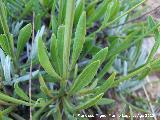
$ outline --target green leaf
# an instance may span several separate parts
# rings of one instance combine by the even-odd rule
[[[77,120],[77,119],[73,114],[68,112],[68,110],[64,109],[64,112],[67,117],[68,120]]]
[[[57,105],[56,108],[55,116],[54,119],[61,120],[62,120],[62,115],[59,105]]]
[[[103,94],[104,93],[102,93],[98,95],[91,99],[90,99],[84,103],[76,107],[77,112],[78,111],[84,109],[86,109],[92,106],[93,106],[102,98]]]
[[[58,52],[60,67],[60,75],[64,74],[63,73],[63,56],[64,42],[64,36],[65,26],[63,25],[61,26],[59,26],[57,33],[57,48],[58,46],[57,50],[58,48]]]
[[[62,99],[64,100],[64,106],[65,108],[63,109],[68,109],[66,110],[70,112],[73,113],[75,109],[73,108],[75,108],[70,102],[67,98]]]
[[[47,86],[42,76],[40,74],[39,76],[40,88],[42,92],[49,96],[52,96],[50,91]]]
[[[52,11],[51,14],[52,12],[51,16],[51,20],[52,30],[54,33],[55,35],[57,33],[58,23],[58,22],[56,18],[55,12],[56,6],[56,2],[55,0],[52,7]]]
[[[93,15],[92,13],[92,17],[91,15],[90,18],[88,20],[88,24],[90,24],[95,21],[101,18],[105,13],[107,9],[107,6],[110,1],[111,0],[104,0],[98,7],[95,11],[96,11]]]
[[[1,111],[0,112],[0,119],[3,120],[4,118],[4,117]]]
[[[59,61],[60,63],[60,59],[58,53],[58,48],[57,41],[58,41],[54,33],[53,33],[51,37],[51,47],[50,45],[51,56],[53,63],[53,64],[55,67],[56,72],[60,74],[61,69],[60,66],[61,68]]]
[[[120,8],[119,3],[119,1],[118,0],[114,0],[108,4],[107,9],[105,14],[104,21],[103,20],[102,25],[106,25],[104,24],[108,23],[108,21],[113,20],[119,11],[119,6]]]
[[[98,79],[101,79],[109,70],[112,66],[112,64],[113,64],[116,57],[114,56],[107,62],[106,66],[105,64],[102,70],[101,70],[97,76]]]
[[[154,56],[158,49],[160,45],[160,34],[157,26],[157,29],[156,29],[153,31],[155,35],[155,41],[154,46],[153,46],[151,51],[147,60],[147,62],[151,62],[149,61],[153,60]],[[148,24],[148,28],[149,30],[155,27],[156,25],[156,24],[152,17],[150,15],[150,18],[149,16],[147,20]]]
[[[40,13],[36,15],[35,18],[35,30],[37,31],[41,29],[42,23],[42,15]]]
[[[74,21],[74,25],[78,25],[77,24],[82,13],[84,9],[85,5],[85,0],[81,0],[77,1],[77,3],[75,11]]]
[[[6,116],[5,117],[1,111],[0,114],[0,119],[3,120],[14,120],[10,118]]]
[[[49,58],[47,54],[47,51],[45,46],[43,42],[42,43],[42,38],[40,37],[38,41],[38,55],[39,61],[42,66],[47,73],[53,77],[58,78],[56,79],[61,79],[61,77],[56,73],[51,64]]]
[[[144,36],[141,36],[135,39],[133,38],[139,33],[136,31],[134,32],[129,34],[122,42],[115,44],[111,45],[109,49],[110,53],[109,51],[107,58],[110,58],[116,55],[117,54],[118,54],[123,51],[129,48],[133,43],[133,39],[134,39],[134,43],[138,43],[136,42],[141,41]]]
[[[104,98],[100,99],[97,103],[97,105],[106,105],[111,104],[115,102],[115,100],[107,98]]]
[[[19,17],[19,19],[21,19],[25,16],[26,16],[30,13],[31,13],[33,5],[33,0],[28,0],[28,1],[25,5],[21,14]]]
[[[59,0],[59,5],[58,18],[58,25],[60,25],[61,24],[63,20],[62,19],[63,7],[63,3],[64,1],[63,0]]]
[[[105,93],[111,86],[112,88],[112,86],[114,82],[115,76],[117,74],[113,73],[112,74],[101,86],[99,86],[95,91],[96,96],[97,95],[101,93]]]
[[[75,0],[70,0],[68,1],[67,2],[66,14],[65,23],[65,28],[64,39],[64,43],[63,58],[63,77],[65,80],[68,76],[69,65],[70,51],[71,40],[72,34],[72,30],[73,24],[74,14]]]
[[[0,0],[0,21],[5,35],[7,35],[11,34],[9,32],[9,28],[7,22],[7,13],[5,5],[2,1],[3,0]],[[7,36],[7,37],[8,37],[9,36]]]
[[[10,106],[2,111],[1,111],[3,115],[6,115],[11,112],[16,108],[10,104]]]
[[[113,3],[110,3],[107,7],[106,13],[105,14],[104,19],[102,23],[102,25],[106,24],[109,20],[111,15],[112,7],[112,5],[109,5]]]
[[[85,39],[86,29],[86,14],[87,13],[83,12],[79,20],[76,31],[75,36],[73,47],[72,60],[71,69],[75,66],[76,62],[77,61],[80,54],[82,50]]]
[[[17,55],[16,53],[17,59],[19,57],[24,48],[26,43],[29,39],[31,36],[32,30],[32,26],[30,23],[28,24],[21,29],[18,37],[17,48]]]
[[[40,3],[45,7],[47,7],[49,3],[49,0],[39,0]]]
[[[88,4],[88,5],[86,9],[87,15],[87,16],[91,16],[95,11],[95,7],[97,3],[99,0],[94,0],[92,1]]]
[[[5,35],[3,34],[1,34],[0,37],[0,45],[3,50],[5,53],[10,55],[10,52],[8,46],[7,40]]]
[[[7,20],[7,13],[5,5],[2,1],[3,0],[0,0],[0,20],[3,30],[4,33],[6,37],[6,41],[8,42],[6,42],[8,46],[8,50],[11,56],[14,57],[14,47],[13,43],[12,34],[10,34],[8,25]]]
[[[153,16],[149,16],[147,19],[148,28],[149,30],[155,26],[156,24],[152,17]],[[158,29],[157,29],[153,32],[156,33],[158,32]]]
[[[108,47],[107,47],[105,48],[104,48],[101,50],[92,58],[91,62],[93,62],[99,60],[101,65],[106,58],[108,51]]]
[[[60,14],[61,18],[61,24],[63,24],[65,20],[66,14],[67,0],[60,0],[62,1],[61,4],[61,9],[59,13],[62,13]],[[59,6],[59,8],[60,8],[60,7]]]
[[[78,70],[78,64],[76,64],[75,67],[74,71],[74,75],[73,79],[75,80],[77,78]]]
[[[23,90],[19,87],[18,83],[17,81],[14,85],[14,88],[17,95],[21,98],[26,101],[29,101],[29,98]]]
[[[92,84],[91,84],[89,88],[92,90],[95,88],[96,88],[96,87],[98,83],[99,79],[95,79]]]
[[[86,67],[77,78],[74,82],[69,92],[69,94],[73,94],[77,92],[89,84],[96,74],[98,69],[100,65],[100,61],[96,61],[92,63],[87,66]]]
[[[112,4],[113,4],[112,7],[112,8],[110,16],[112,18],[109,18],[113,20],[116,16],[117,14],[120,10],[120,5],[119,0],[114,0]]]
[[[128,80],[135,76],[139,74],[145,70],[149,68],[153,68],[151,67],[153,66],[160,62],[160,58],[158,58],[154,60],[139,67],[130,73],[126,76],[120,77],[118,81],[117,79],[114,83],[114,86],[116,86],[125,81],[126,80]]]
[[[126,15],[139,6],[145,2],[147,0],[142,0],[142,1],[131,8],[122,14],[117,17],[113,20],[109,22],[104,25],[101,26],[100,30],[102,30],[115,22],[116,22],[124,16]]]
[[[14,98],[9,96],[2,93],[0,93],[0,100],[2,100],[13,103],[18,104],[22,104],[28,106],[32,105],[31,104],[27,102],[20,100]]]
[[[134,114],[131,106],[129,106],[129,108],[131,119],[129,120],[134,120],[133,115],[134,117]]]
[[[33,116],[33,120],[38,120],[41,115],[43,112],[48,106],[49,105],[53,103],[53,102],[52,98],[51,100],[47,101],[46,100],[42,107],[35,112],[34,112]]]
[[[60,58],[64,59],[63,58],[63,54],[64,40],[64,36],[65,26],[63,25],[61,26],[59,26],[57,33],[57,40],[58,50]]]

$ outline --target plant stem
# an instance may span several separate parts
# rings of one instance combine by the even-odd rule
[[[30,68],[30,72],[29,77],[30,75],[29,82],[29,102],[31,105],[32,99],[32,56],[31,54]],[[32,18],[33,16],[32,21],[32,37],[31,50],[32,51],[33,45],[33,41],[35,36],[34,35],[34,25],[35,13],[33,12]],[[30,120],[32,120],[32,108],[30,105]],[[32,53],[33,52],[31,52],[31,53]]]

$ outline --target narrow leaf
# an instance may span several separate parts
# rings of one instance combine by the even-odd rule
[[[9,83],[11,83],[11,58],[7,55],[5,58],[4,64],[3,67],[2,65],[3,69],[5,80],[6,81]]]
[[[105,64],[102,70],[101,70],[97,76],[98,79],[101,79],[109,70],[112,66],[113,62],[114,64],[115,56],[114,56],[107,62],[106,66]]]
[[[96,74],[99,67],[100,63],[99,61],[96,61],[92,63],[87,66],[77,78],[74,82],[69,92],[70,94],[74,94],[75,93],[89,84]]]
[[[91,1],[88,5],[86,9],[87,15],[87,16],[91,16],[95,11],[95,7],[99,0],[95,0]]]
[[[31,59],[32,58],[33,59],[37,57],[38,53],[38,42],[39,38],[43,36],[45,30],[45,26],[42,26],[40,30],[38,30],[38,31],[33,42],[33,48],[32,46],[31,56],[28,58]]]
[[[57,33],[57,46],[59,59],[60,67],[60,75],[64,74],[63,73],[63,57],[64,43],[64,36],[65,26],[63,25],[61,26],[59,26]]]
[[[128,80],[133,77],[142,72],[148,68],[152,68],[152,66],[153,66],[160,62],[160,58],[158,58],[154,60],[139,67],[130,73],[126,76],[120,77],[118,81],[117,79],[114,83],[114,86],[117,86],[118,85],[126,80]]]
[[[105,14],[104,21],[103,20],[102,25],[104,25],[108,23],[108,21],[113,20],[119,11],[120,6],[119,5],[119,1],[118,0],[114,0],[108,4],[107,9]]]
[[[3,0],[0,0],[0,21],[5,35],[9,35],[10,33],[9,32],[9,28],[7,22],[7,13],[5,5],[2,1]]]
[[[15,91],[17,95],[21,98],[26,101],[29,101],[29,98],[23,90],[19,87],[18,83],[17,81],[14,85]]]
[[[85,39],[86,29],[86,14],[87,13],[83,12],[79,20],[76,31],[75,36],[73,47],[72,59],[72,63],[71,68],[73,68],[76,63],[76,61],[77,61],[80,54],[82,50]]]
[[[75,107],[71,104],[69,100],[66,99],[68,98],[64,98],[64,106],[69,112],[73,113],[75,109],[74,110]]]
[[[134,117],[134,114],[131,106],[129,106],[129,108],[131,119],[129,120],[134,120],[133,115]]]
[[[38,55],[39,61],[42,66],[47,73],[53,77],[58,78],[56,79],[61,79],[61,77],[56,73],[51,64],[49,60],[49,58],[47,54],[47,51],[43,42],[42,43],[42,38],[40,37],[38,41]]]
[[[58,21],[57,21],[55,13],[56,6],[56,2],[55,0],[52,6],[52,13],[51,11],[52,15],[51,13],[51,20],[52,30],[56,35],[58,26]]]
[[[19,17],[19,19],[21,19],[25,16],[26,16],[30,13],[31,13],[33,5],[33,1],[32,0],[28,0],[28,1],[25,5],[21,14]]]
[[[7,43],[6,45],[8,46],[8,50],[10,54],[8,55],[11,55],[14,59],[14,46],[12,36],[12,34],[10,34],[8,25],[7,20],[7,13],[5,5],[2,1],[3,0],[0,0],[0,20],[3,30],[4,33],[6,37],[6,42],[7,40],[6,44]]]
[[[5,64],[5,57],[6,57],[2,49],[0,47],[0,57],[2,68]]]
[[[142,0],[142,1],[131,8],[127,11],[125,12],[121,15],[120,15],[113,20],[109,22],[102,26],[101,26],[100,30],[101,28],[101,30],[107,27],[120,19],[124,16],[126,15],[139,6],[145,2],[147,0]]]
[[[57,41],[58,41],[54,33],[53,33],[51,37],[51,44],[50,48],[52,61],[53,61],[53,65],[55,66],[55,69],[58,74],[60,74],[61,69],[60,66],[61,68],[59,61],[60,63],[60,59],[58,53],[58,48]]]
[[[111,104],[115,102],[115,100],[107,98],[104,98],[100,99],[97,103],[97,105],[106,105]]]
[[[58,19],[58,24],[59,26],[62,22],[62,17],[63,7],[63,3],[64,1],[63,0],[59,0],[59,6]]]
[[[7,40],[5,35],[3,34],[1,34],[0,37],[0,45],[3,50],[6,54],[10,55],[10,52],[8,46]]]
[[[65,26],[64,41],[64,45],[63,60],[63,78],[66,79],[68,75],[66,74],[68,74],[69,66],[70,49],[70,48],[72,33],[73,22],[74,16],[74,8],[75,0],[70,0],[68,1],[67,2],[66,15],[65,22]]]
[[[105,48],[104,48],[101,50],[92,58],[91,62],[93,62],[99,60],[101,65],[106,58],[108,51],[108,47],[107,47]]]
[[[40,86],[41,91],[50,96],[52,96],[50,91],[47,86],[42,76],[40,74],[39,78]]]
[[[95,91],[96,96],[97,95],[101,93],[105,93],[111,86],[112,88],[112,86],[114,82],[115,76],[117,74],[113,73],[112,74],[101,86],[99,86]]]
[[[20,100],[14,98],[9,96],[2,93],[0,93],[0,100],[4,100],[12,103],[18,104],[22,104],[28,106],[30,106],[30,103]]]
[[[96,11],[93,15],[92,13],[92,17],[91,15],[89,19],[88,20],[89,25],[90,24],[95,21],[101,18],[105,13],[107,9],[107,6],[110,1],[111,0],[104,0],[98,7],[95,11]]]
[[[148,29],[149,29],[153,28],[156,24],[152,17],[153,16],[149,16],[147,19]],[[158,32],[158,29],[157,29],[153,32],[156,33]]]
[[[81,105],[77,106],[76,109],[78,111],[84,109],[86,109],[94,105],[102,98],[103,94],[102,92],[101,94],[100,94],[89,100]]]
[[[31,35],[32,31],[32,26],[30,23],[28,24],[21,29],[18,37],[17,48],[17,55],[16,53],[17,59],[23,50],[27,41],[28,41]]]
[[[74,21],[74,25],[78,25],[77,24],[82,13],[84,9],[85,4],[85,0],[81,0],[77,1],[77,3],[75,11]]]
[[[158,49],[160,45],[160,34],[158,30],[158,26],[157,29],[156,29],[153,31],[155,35],[155,41],[154,46],[153,46],[151,51],[148,57],[147,62],[151,62],[149,61],[153,60],[154,56]],[[155,27],[156,25],[156,24],[152,17],[150,17],[152,16],[148,17],[147,22],[148,20],[148,28],[149,30]]]
[[[75,80],[77,78],[78,70],[78,64],[76,64],[75,67],[74,71],[74,75],[73,79]]]

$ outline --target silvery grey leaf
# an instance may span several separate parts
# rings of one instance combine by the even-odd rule
[[[2,49],[0,47],[0,57],[2,66],[4,66],[5,62],[5,55]]]
[[[145,49],[142,49],[141,54],[137,62],[136,67],[138,67],[143,64],[145,64],[147,56],[147,53]]]
[[[123,64],[124,67],[123,71],[123,75],[126,76],[127,74],[128,69],[128,65],[127,61],[124,61]]]
[[[134,55],[135,57],[135,51],[136,47],[135,46],[131,47],[131,48],[128,53],[128,57],[131,61]]]
[[[2,67],[3,67],[4,75],[6,81],[11,82],[11,58],[7,55],[5,59],[4,64]]]
[[[26,81],[30,79],[30,74],[29,73],[25,75],[18,78],[14,78],[10,83],[8,81],[4,81],[4,85],[10,85],[16,82],[22,82]],[[32,72],[32,78],[36,77],[39,73],[39,70],[35,70],[37,71]]]
[[[34,40],[34,41],[31,53],[32,57],[33,60],[37,55],[38,53],[38,41],[39,37],[42,37],[45,30],[45,26],[42,26],[40,31],[39,29],[38,31]]]
[[[19,22],[14,23],[16,24],[12,24],[12,32],[14,36],[17,36],[21,27],[23,23],[23,21]]]

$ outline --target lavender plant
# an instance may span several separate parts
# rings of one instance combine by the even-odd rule
[[[0,0],[0,20],[1,24],[0,47],[1,45],[0,54],[1,63],[0,72],[1,76],[0,93],[0,118],[3,120],[9,120],[13,118],[19,120],[27,119],[29,118],[35,120],[48,120],[53,119],[58,120],[67,119],[65,120],[83,119],[77,114],[95,114],[96,111],[99,115],[103,113],[103,107],[108,105],[114,103],[114,99],[106,97],[107,90],[115,88],[118,92],[128,88],[125,86],[127,81],[129,86],[134,80],[142,80],[159,65],[159,58],[155,59],[153,58],[159,46],[159,33],[158,29],[160,24],[154,21],[152,17],[148,17],[147,21],[139,24],[134,24],[116,27],[114,26],[125,23],[130,17],[129,16],[133,10],[145,2],[145,0],[141,1],[129,1],[125,4],[126,0],[117,1],[119,0],[95,0],[91,1],[79,0],[58,0],[26,0],[6,1]],[[144,62],[140,62],[141,50],[142,43],[145,37],[151,35],[151,34],[155,36],[155,43],[150,53],[143,60]],[[139,110],[136,106],[129,104],[130,111],[135,108]],[[30,117],[28,111],[26,112],[30,107]],[[125,98],[122,102],[126,103]],[[19,15],[17,19],[15,15]],[[28,89],[33,90],[28,92]],[[26,111],[23,113],[20,111]],[[143,25],[143,27],[138,26]],[[121,97],[123,97],[120,92]]]

